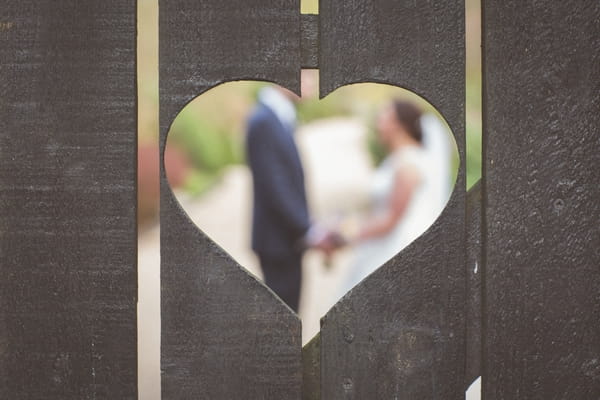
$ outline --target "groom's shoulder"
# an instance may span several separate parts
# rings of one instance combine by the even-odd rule
[[[250,114],[250,121],[255,120],[261,120],[270,118],[271,112],[268,107],[260,103],[257,103],[252,110]]]
[[[248,119],[248,125],[249,129],[261,127],[268,125],[273,123],[273,116],[271,111],[264,105],[258,104],[251,112]]]

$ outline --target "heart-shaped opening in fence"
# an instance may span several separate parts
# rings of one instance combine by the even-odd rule
[[[320,317],[347,291],[423,233],[437,218],[446,205],[455,182],[458,163],[457,146],[447,124],[434,107],[420,97],[406,90],[383,84],[357,84],[343,87],[320,101],[316,95],[316,76],[303,75],[303,99],[273,84],[250,81],[226,83],[210,90],[190,103],[173,122],[166,149],[180,157],[165,159],[169,181],[179,201],[191,219],[238,262],[267,283],[293,309],[299,308],[304,327],[304,337],[310,337],[318,331]],[[301,302],[297,303],[300,284],[302,288]],[[301,246],[309,249],[301,256]]]

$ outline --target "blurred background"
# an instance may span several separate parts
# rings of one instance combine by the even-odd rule
[[[251,176],[245,164],[244,136],[245,120],[256,101],[258,91],[265,84],[258,82],[235,82],[222,85],[191,102],[178,116],[170,132],[165,156],[168,178],[179,200],[191,219],[247,269],[261,277],[257,261],[250,250]],[[300,103],[298,110],[299,129],[296,138],[307,176],[307,191],[314,218],[325,220],[333,215],[350,213],[365,206],[373,170],[385,155],[374,136],[373,121],[376,110],[392,96],[412,100],[426,112],[440,116],[428,103],[412,93],[386,85],[360,84],[342,88],[323,100],[313,99]],[[138,154],[139,276],[139,364],[140,400],[160,400],[160,284],[158,146],[158,0],[138,0],[138,54],[139,150]],[[481,174],[481,84],[480,61],[480,3],[474,0],[467,0],[467,86],[466,91],[467,169],[467,189],[478,181]],[[304,259],[305,279],[303,283],[300,315],[303,321],[303,342],[307,342],[318,330],[318,320],[338,298],[331,293],[351,256],[346,250],[335,255],[331,268],[323,268],[323,255],[310,251]],[[302,13],[318,13],[318,0],[302,0]],[[458,166],[455,157],[452,162],[452,170]]]

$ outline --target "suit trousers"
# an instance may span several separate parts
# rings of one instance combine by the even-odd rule
[[[302,274],[302,254],[294,254],[274,256],[262,254],[258,254],[260,265],[264,276],[265,284],[272,290],[294,311],[298,313]]]

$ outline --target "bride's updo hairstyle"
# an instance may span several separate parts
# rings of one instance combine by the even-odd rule
[[[422,114],[419,108],[412,103],[407,101],[397,99],[393,101],[393,108],[397,119],[405,128],[411,137],[421,144],[423,141],[423,137],[420,119]]]

